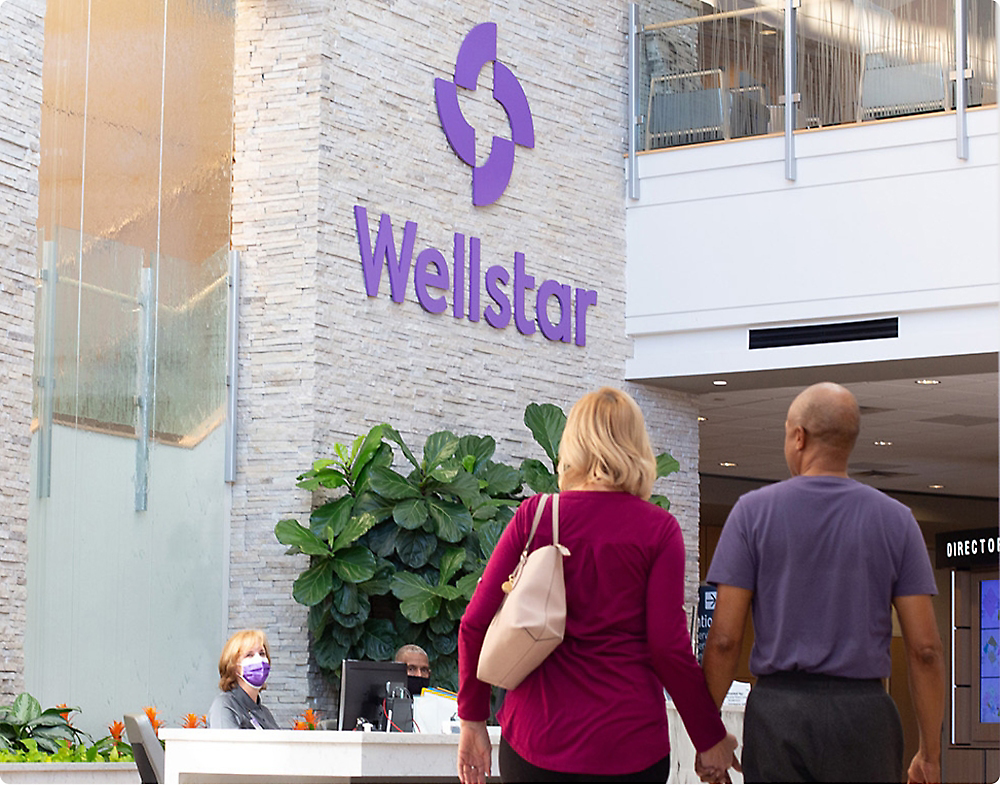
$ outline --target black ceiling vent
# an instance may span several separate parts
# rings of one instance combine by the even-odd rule
[[[751,329],[749,333],[749,349],[757,349],[892,338],[898,338],[898,317],[880,319],[791,327]]]

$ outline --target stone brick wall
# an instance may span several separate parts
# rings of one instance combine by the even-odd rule
[[[436,430],[493,435],[500,461],[544,457],[521,420],[528,402],[553,402],[566,409],[583,393],[605,383],[623,387],[624,363],[631,349],[624,331],[625,265],[623,152],[626,78],[625,6],[601,0],[568,3],[460,4],[239,0],[237,13],[233,241],[243,254],[238,480],[233,490],[230,627],[265,626],[277,655],[269,702],[282,724],[311,702],[327,707],[327,690],[306,663],[305,610],[291,599],[291,584],[304,565],[273,540],[273,525],[282,517],[306,518],[312,499],[294,487],[295,477],[315,459],[329,456],[333,442],[349,440],[378,422],[389,421],[415,447]],[[450,268],[455,233],[481,239],[482,269],[499,263],[512,272],[517,251],[538,285],[546,279],[598,292],[598,304],[588,313],[586,346],[549,341],[540,332],[523,336],[512,322],[503,330],[453,315],[450,288],[445,312],[433,316],[418,304],[411,277],[403,303],[390,300],[388,276],[383,272],[375,298],[365,292],[354,206],[367,209],[369,238],[373,242],[381,213],[390,215],[398,248],[406,221],[418,224],[413,259],[425,248],[440,249]],[[521,81],[534,119],[535,148],[517,148],[511,184],[497,203],[483,208],[471,205],[471,169],[457,158],[440,127],[434,100],[434,78],[452,79],[458,49],[470,28],[486,20],[498,24],[497,56]],[[669,449],[686,467],[666,485],[695,553],[692,573],[697,580],[697,434],[694,408],[685,397],[637,387],[658,449]],[[477,90],[461,96],[463,113],[480,134],[477,163],[485,161],[491,134],[510,137],[506,115],[490,97],[491,69],[485,68]]]
[[[36,268],[39,137],[42,94],[42,61],[44,1],[8,0],[0,6],[0,392],[0,525],[0,703],[9,703],[23,688],[27,545],[26,536],[30,488],[30,450],[31,434],[35,283]]]

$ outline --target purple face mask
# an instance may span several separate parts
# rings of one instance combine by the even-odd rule
[[[262,687],[268,678],[270,668],[269,661],[262,659],[256,659],[251,661],[245,661],[242,667],[242,677],[247,683],[256,688]]]

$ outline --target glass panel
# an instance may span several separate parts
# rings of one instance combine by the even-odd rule
[[[996,104],[996,75],[997,71],[995,38],[996,30],[996,3],[992,0],[967,0],[968,6],[967,14],[968,66],[973,71],[967,87],[967,106],[972,107]]]
[[[980,613],[981,646],[980,651],[980,723],[1000,723],[1000,645],[1000,602],[997,597],[1000,586],[1000,580],[983,580],[981,584]]]
[[[644,27],[641,56],[642,100],[645,121],[640,138],[640,149],[652,149],[694,143],[746,137],[781,131],[783,121],[779,98],[783,91],[783,12],[778,5],[759,5],[735,11],[719,11],[709,4],[697,4],[697,8],[686,8],[682,18],[666,21],[648,20]]]
[[[950,104],[947,87],[949,74],[954,68],[954,13],[952,0],[860,0],[804,0],[798,14],[799,86],[801,97],[799,127],[817,127],[945,110]]]

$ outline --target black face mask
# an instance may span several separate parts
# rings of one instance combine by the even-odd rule
[[[426,677],[407,675],[407,687],[412,697],[418,696],[424,688],[429,686],[430,678]]]

